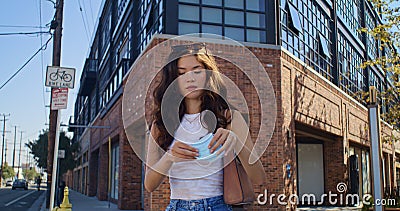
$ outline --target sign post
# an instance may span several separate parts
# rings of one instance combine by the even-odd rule
[[[68,88],[74,88],[75,76],[75,69],[55,66],[48,66],[46,73],[46,86],[53,87],[52,91],[51,102],[51,110],[57,110],[57,119],[55,135],[55,139],[53,157],[52,175],[50,198],[50,209],[51,211],[54,207],[55,193],[56,187],[58,168],[59,142],[60,131],[60,127],[61,109],[66,109],[68,100]]]

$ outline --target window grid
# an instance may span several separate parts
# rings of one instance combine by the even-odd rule
[[[337,12],[339,16],[348,26],[353,33],[361,40],[362,38],[362,34],[357,30],[361,28],[361,15],[362,13],[361,8],[361,4],[360,0],[338,0],[337,3]]]
[[[105,51],[106,50],[108,45],[109,45],[111,25],[111,12],[107,12],[109,13],[104,17],[102,28],[102,32],[101,37],[102,37],[101,42],[101,55],[104,55]]]
[[[366,78],[363,71],[360,67],[362,63],[362,57],[344,36],[339,32],[338,41],[338,49],[339,55],[338,60],[339,78],[340,88],[347,93],[354,95],[355,94],[361,94],[362,91],[366,90],[366,83],[365,85]]]
[[[123,34],[117,44],[115,55],[115,61],[114,68],[116,68],[119,63],[122,59],[130,59],[131,57],[131,45],[132,41],[131,36],[131,30],[132,26],[131,22],[129,22]]]
[[[282,46],[308,65],[312,67],[324,77],[333,82],[331,44],[332,46],[330,24],[332,21],[327,14],[325,14],[319,6],[306,0],[292,0],[292,3],[288,2],[280,5],[281,15],[281,38]],[[303,29],[300,33],[289,25],[290,13],[288,4],[292,4],[297,10]],[[322,40],[326,41],[326,46],[329,51],[329,56],[325,56],[322,47],[325,47],[319,40],[318,36],[322,36]]]
[[[369,56],[373,59],[377,58],[377,54],[378,50],[377,47],[377,43],[373,36],[369,34],[367,34],[367,51]],[[371,29],[375,28],[375,24],[369,11],[365,13],[366,28],[367,26],[368,30],[373,30]]]
[[[117,18],[119,21],[128,4],[128,0],[118,0],[117,9]]]
[[[265,43],[266,41],[266,26],[265,5],[263,1],[259,1],[256,3],[259,7],[258,11],[255,7],[254,2],[251,2],[251,9],[246,9],[248,0],[244,1],[244,0],[235,1],[237,6],[239,2],[243,2],[243,7],[228,6],[216,3],[212,4],[200,1],[184,1],[180,0],[179,5],[199,7],[199,16],[197,20],[189,19],[180,18],[179,21],[178,34],[195,33],[205,32],[209,34],[211,29],[214,33],[230,37],[239,41],[243,41]],[[205,21],[206,18],[202,18],[204,11],[211,10],[221,10],[221,20]],[[227,12],[240,12],[243,20],[233,23],[227,22],[225,18]],[[240,31],[241,34],[234,37],[226,32]],[[251,18],[258,18],[259,26],[254,25],[255,21],[250,21]],[[252,24],[247,24],[249,20]],[[216,27],[221,27],[221,30],[220,30]],[[215,26],[215,28],[211,27]]]
[[[163,14],[164,16],[163,0],[153,0],[155,1],[142,0],[140,3],[139,10],[140,16],[138,25],[140,26],[140,30],[137,37],[139,41],[138,46],[139,54],[143,51],[155,33],[162,33],[163,27]],[[146,13],[149,12],[149,14]]]

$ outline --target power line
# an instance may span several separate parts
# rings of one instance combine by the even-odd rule
[[[85,15],[86,22],[87,24],[88,32],[91,33],[90,26],[89,28],[90,23],[89,25],[89,20],[88,16],[85,2],[83,2],[82,6],[83,4],[83,11]],[[81,1],[79,0],[78,0],[79,2]]]
[[[47,48],[47,44],[49,43],[53,36],[51,36],[46,42],[46,43],[39,48],[23,65],[4,83],[0,88],[0,90],[10,81],[27,65],[39,52],[46,49]]]
[[[94,15],[92,5],[92,1],[89,1],[90,10],[91,14],[92,26],[96,25],[95,24],[94,17],[93,18]]]
[[[0,25],[0,28],[36,28],[43,29],[48,27],[40,26],[42,25],[38,26],[34,26],[22,25]]]
[[[41,51],[41,72],[42,84],[45,84],[44,79],[44,58],[43,51]],[[42,23],[42,7],[41,0],[37,0],[39,1],[39,24],[41,27]],[[43,106],[44,108],[46,104],[45,99],[45,86],[42,86],[42,92]],[[47,124],[47,109],[44,109],[44,112],[45,118],[44,118]],[[43,46],[43,37],[41,33],[40,36],[40,45]]]
[[[46,34],[50,34],[50,32],[48,31],[38,31],[36,32],[10,32],[0,33],[0,36],[4,36],[17,35],[33,35]]]
[[[88,33],[88,27],[84,17],[83,12],[81,5],[80,0],[78,0],[78,5],[80,10],[81,16],[83,22],[86,35],[88,42],[90,42],[90,39]]]

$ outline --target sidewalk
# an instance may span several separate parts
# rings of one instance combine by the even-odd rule
[[[108,211],[121,211],[117,208],[117,204],[110,203],[110,208],[108,208],[108,201],[100,201],[95,197],[89,197],[85,195],[70,189],[69,190],[69,200],[72,205],[72,210],[75,211],[103,211],[101,210]],[[44,199],[45,193],[36,201],[42,200],[41,203],[40,211],[47,211],[49,210],[45,208],[45,201]],[[133,210],[127,210],[130,211],[135,211]],[[36,210],[39,210],[39,206],[38,209]],[[33,210],[35,209],[30,209]]]

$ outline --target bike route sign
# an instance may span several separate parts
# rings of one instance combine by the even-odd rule
[[[47,67],[46,76],[46,80],[45,85],[49,87],[65,88],[69,88],[73,89],[74,88],[75,76],[75,68],[69,68],[54,66],[49,66]]]

